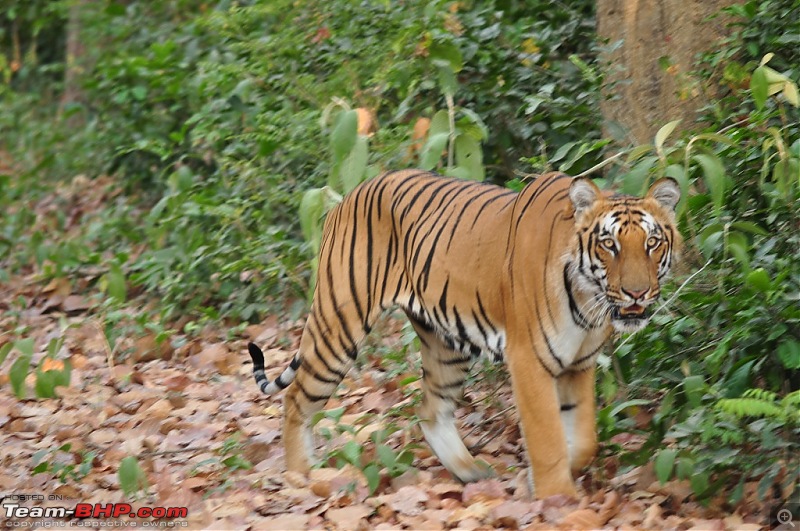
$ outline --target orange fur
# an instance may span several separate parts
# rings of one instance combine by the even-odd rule
[[[468,368],[480,351],[507,360],[524,439],[530,459],[537,498],[557,494],[577,495],[572,477],[590,463],[596,451],[594,376],[595,358],[615,327],[624,330],[642,327],[680,244],[673,212],[681,193],[673,180],[657,181],[644,198],[607,196],[590,181],[555,173],[542,176],[518,194],[490,185],[444,178],[428,172],[410,170],[391,172],[358,186],[326,218],[314,299],[299,350],[291,366],[272,384],[265,378],[260,350],[251,344],[256,380],[267,394],[286,387],[284,441],[288,469],[306,472],[309,466],[311,432],[308,419],[322,408],[354,360],[359,344],[384,309],[397,305],[407,313],[421,340],[424,397],[419,413],[426,439],[449,471],[464,482],[486,477],[491,471],[469,454],[455,428],[453,413]]]

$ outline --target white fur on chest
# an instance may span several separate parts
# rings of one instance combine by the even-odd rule
[[[567,318],[565,323],[554,332],[550,340],[553,352],[565,368],[570,367],[578,357],[588,335],[587,331],[576,325],[571,318]]]

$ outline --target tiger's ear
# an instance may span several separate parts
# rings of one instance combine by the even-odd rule
[[[658,180],[650,187],[647,196],[653,198],[662,206],[674,212],[681,197],[681,191],[678,183],[674,178],[666,177]]]
[[[575,209],[576,214],[579,214],[593,205],[601,196],[602,192],[589,178],[574,178],[569,189],[569,197]]]

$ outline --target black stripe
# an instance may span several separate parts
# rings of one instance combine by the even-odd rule
[[[592,329],[596,327],[595,323],[590,323],[580,311],[574,298],[571,281],[569,278],[568,269],[571,265],[568,261],[563,268],[563,279],[565,291],[567,294],[571,315],[575,324],[584,330]]]
[[[473,220],[470,231],[474,229],[480,216],[481,216],[489,205],[500,199],[509,195],[516,195],[515,191],[510,193],[497,195],[489,199],[480,207],[478,211],[473,218]]]
[[[365,324],[364,311],[362,308],[355,280],[355,272],[356,266],[355,261],[356,247],[358,243],[358,211],[359,201],[353,201],[353,214],[351,218],[352,225],[351,229],[352,233],[349,258],[349,272],[350,290],[359,320],[359,324]]]
[[[312,340],[317,359],[319,359],[329,372],[337,376],[341,379],[346,375],[345,371],[332,366],[331,365],[320,350],[315,333],[308,326],[307,329]],[[331,345],[324,333],[320,332],[323,337],[323,341],[329,350],[330,354],[333,356],[340,366],[345,366],[346,360],[341,359]]]
[[[327,401],[330,397],[330,395],[325,396],[323,395],[316,395],[311,393],[304,388],[302,384],[300,378],[295,380],[297,386],[303,394],[309,401],[314,402]]]
[[[573,361],[572,365],[577,365],[590,359],[594,356],[596,356],[605,345],[605,341],[596,348],[590,353],[584,356]]]
[[[560,410],[563,412],[570,411],[576,408],[577,407],[576,404],[563,404],[560,406]]]
[[[478,308],[481,316],[489,327],[491,328],[493,333],[497,334],[498,332],[497,328],[493,324],[489,318],[483,304],[479,291],[476,290],[476,299],[478,304]]]
[[[532,192],[530,197],[522,207],[516,214],[515,233],[518,230],[520,222],[536,198],[549,188],[553,184],[565,178],[571,178],[564,174],[559,174],[559,175],[549,178],[546,183],[542,184],[538,181],[534,181],[529,187],[539,183],[539,186]],[[524,194],[525,190],[521,193]]]
[[[478,189],[477,193],[471,197],[462,204],[459,209],[460,211],[456,219],[452,225],[452,229],[450,233],[450,236],[446,250],[448,253],[453,242],[455,233],[459,227],[462,218],[471,204],[476,200],[484,195],[485,191]],[[465,189],[464,191],[465,193],[471,189]]]

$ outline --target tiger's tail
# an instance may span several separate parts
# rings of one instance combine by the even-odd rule
[[[301,360],[298,354],[294,357],[289,365],[274,381],[270,382],[265,373],[265,362],[262,350],[251,341],[248,345],[248,351],[253,362],[253,373],[256,383],[259,387],[262,393],[269,395],[276,393],[284,389],[290,385],[294,379],[295,375],[301,364]]]

